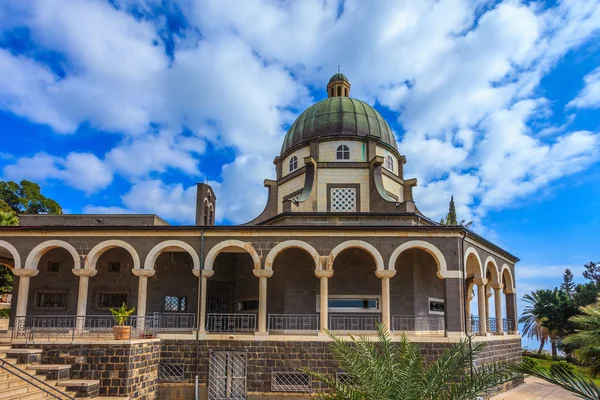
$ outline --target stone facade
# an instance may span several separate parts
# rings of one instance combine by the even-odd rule
[[[70,375],[71,379],[100,380],[99,396],[111,396],[128,397],[132,399],[152,400],[157,398],[158,374],[160,359],[160,340],[155,339],[131,343],[117,344],[96,344],[92,343],[72,344],[29,344],[28,348],[43,348],[42,364],[71,364]],[[25,345],[14,345],[14,347],[20,347]]]

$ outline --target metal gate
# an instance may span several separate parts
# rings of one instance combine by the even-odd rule
[[[209,364],[208,395],[208,400],[246,400],[247,367],[247,354],[244,352],[219,352],[211,350]]]

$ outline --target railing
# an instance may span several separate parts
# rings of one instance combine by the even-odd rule
[[[0,359],[0,368],[10,374],[30,384],[43,392],[52,398],[62,400],[75,400],[74,398],[62,392],[55,387],[54,387],[32,375],[27,372],[4,360]]]
[[[492,333],[496,333],[498,332],[498,328],[497,319],[495,318],[487,318],[487,323],[486,328],[487,326],[487,332]]]
[[[412,334],[433,335],[445,335],[445,316],[416,316],[394,315],[392,318],[392,329],[397,332],[407,332]]]
[[[256,328],[256,314],[221,314],[211,313],[207,315],[207,321],[206,328],[207,332],[255,332]]]
[[[377,326],[381,321],[381,315],[377,314],[354,315],[342,314],[333,314],[329,316],[329,330],[336,331],[377,331]]]
[[[513,324],[513,320],[511,319],[504,319],[502,320],[503,326],[503,331],[507,333],[514,330]]]
[[[153,315],[154,329],[159,332],[178,331],[191,331],[195,329],[196,323],[196,314],[192,313],[155,313]]]
[[[112,316],[28,316],[24,317],[15,317],[15,326],[12,332],[12,339],[23,338],[29,340],[33,340],[43,338],[60,338],[73,340],[77,337],[94,338],[109,338],[114,335],[113,328],[116,324]],[[153,317],[147,317],[129,316],[124,325],[130,327],[126,340],[155,337],[156,333],[155,326],[155,321]]]
[[[318,314],[269,314],[268,327],[270,332],[302,331],[309,332],[316,331],[319,329]]]
[[[478,317],[472,316],[470,318],[470,322],[468,325],[468,331],[476,334],[480,332],[479,319]]]

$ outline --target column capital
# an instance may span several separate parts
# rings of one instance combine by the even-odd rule
[[[473,281],[476,285],[486,285],[487,283],[487,279],[483,278],[474,278]]]
[[[334,275],[334,271],[332,270],[315,270],[314,272],[316,277],[319,278],[330,278]]]
[[[136,268],[132,269],[132,273],[136,276],[141,277],[153,277],[156,271],[155,270],[143,269],[134,269]]]
[[[79,268],[77,269],[72,269],[73,274],[80,277],[92,277],[96,275],[98,271],[94,269]]]
[[[253,269],[253,271],[254,275],[258,278],[270,278],[273,274],[273,270],[269,269]]]
[[[38,269],[28,268],[13,268],[12,273],[17,276],[22,277],[34,277],[39,274],[39,270]]]
[[[375,273],[378,278],[390,278],[394,277],[397,271],[393,270],[376,270]]]
[[[214,270],[208,270],[204,269],[200,270],[198,269],[194,269],[193,272],[194,275],[199,278],[201,277],[208,278],[212,277],[214,274]]]

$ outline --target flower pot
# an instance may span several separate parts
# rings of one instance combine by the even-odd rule
[[[115,339],[116,340],[129,340],[130,338],[131,331],[131,327],[129,326],[113,326],[113,331]]]

